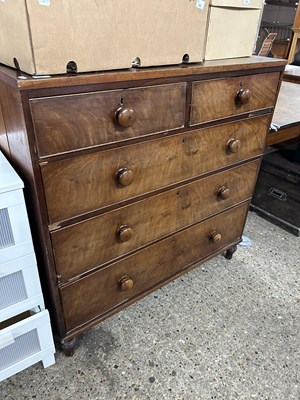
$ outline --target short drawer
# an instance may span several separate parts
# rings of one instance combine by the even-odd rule
[[[41,165],[48,211],[49,223],[53,223],[89,212],[112,204],[116,204],[159,189],[199,176],[259,155],[263,152],[270,117],[268,115],[205,129],[197,130],[164,138],[102,152],[84,155]]]
[[[54,347],[48,312],[49,311],[45,310],[32,316],[20,315],[21,320],[10,325],[10,321],[0,324],[0,381],[1,381],[38,362],[43,360],[44,368],[54,363]]]
[[[100,145],[122,141],[141,136],[180,128],[184,125],[186,102],[186,83],[165,85],[123,90],[118,90],[34,99],[30,101],[31,109],[39,156],[42,157]]]
[[[61,296],[67,330],[69,331],[98,317],[103,316],[112,309],[119,307],[148,291],[153,290],[166,281],[171,279],[204,258],[216,254],[240,239],[248,208],[247,202],[178,233],[100,270],[89,275],[61,289]]]
[[[259,74],[247,76],[200,81],[192,83],[192,95],[190,121],[190,125],[194,125],[230,116],[266,108],[273,107],[275,103],[279,77],[279,72],[273,72],[271,73]]]
[[[87,220],[52,232],[51,235],[55,258],[56,268],[61,283],[139,248],[153,241],[185,227],[191,225],[238,203],[251,198],[260,162],[257,160],[177,188]]]
[[[11,260],[33,252],[33,248],[27,213],[22,190],[21,189],[0,194],[0,264],[7,262]]]
[[[12,317],[13,316],[36,307],[40,307],[40,309],[44,309],[44,305],[39,278],[37,270],[36,261],[34,254],[32,254],[15,259],[14,260],[0,265],[0,322]]]

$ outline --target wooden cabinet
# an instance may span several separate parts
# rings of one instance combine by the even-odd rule
[[[2,67],[0,71],[0,89],[3,120],[0,136],[3,149],[26,182],[27,190],[26,196],[31,218],[45,295],[56,331],[66,353],[70,351],[78,334],[210,258],[224,252],[230,258],[241,238],[263,151],[285,63],[279,60],[255,57],[239,59],[207,62],[203,65],[195,65],[61,76],[37,79]]]

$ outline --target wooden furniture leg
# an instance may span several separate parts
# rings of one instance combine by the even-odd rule
[[[75,351],[75,347],[77,339],[77,337],[75,337],[69,340],[65,340],[61,342],[61,347],[63,351],[66,356],[73,356]]]
[[[233,256],[233,255],[236,251],[237,249],[237,245],[234,246],[230,248],[226,251],[224,256],[225,256],[226,259],[231,260]]]

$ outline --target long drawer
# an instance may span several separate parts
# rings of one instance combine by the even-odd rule
[[[39,156],[43,157],[88,147],[117,142],[140,136],[181,128],[184,124],[186,103],[186,83],[173,84],[123,90],[117,90],[73,95],[57,96],[30,100],[31,109]]]
[[[213,120],[269,107],[273,107],[276,97],[279,76],[278,72],[269,73],[230,78],[216,79],[194,82],[192,85],[192,97],[191,106],[190,125],[194,125]]]
[[[267,115],[262,117],[249,119],[205,129],[200,129],[134,145],[126,146],[112,150],[94,153],[54,162],[42,163],[41,167],[48,210],[48,217],[49,223],[57,222],[136,197],[178,183],[259,155],[263,150],[270,117]]]
[[[67,330],[69,331],[120,306],[147,291],[153,289],[158,285],[178,274],[182,270],[215,252],[237,241],[241,236],[248,208],[247,202],[191,227],[140,251],[62,288],[61,296]]]
[[[92,269],[162,237],[199,221],[236,204],[250,198],[253,191],[260,161],[257,160],[214,175],[132,204],[67,227],[51,232],[57,273],[61,283],[88,271]]]

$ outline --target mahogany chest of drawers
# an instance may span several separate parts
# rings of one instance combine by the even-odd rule
[[[56,332],[66,353],[71,352],[76,336],[85,330],[192,268],[223,252],[230,258],[241,238],[263,151],[266,137],[286,61],[254,57],[249,58],[208,62],[202,65],[155,68],[50,77],[36,79],[3,67],[0,71],[0,145],[25,182],[27,202],[35,235],[34,239],[45,296]]]

